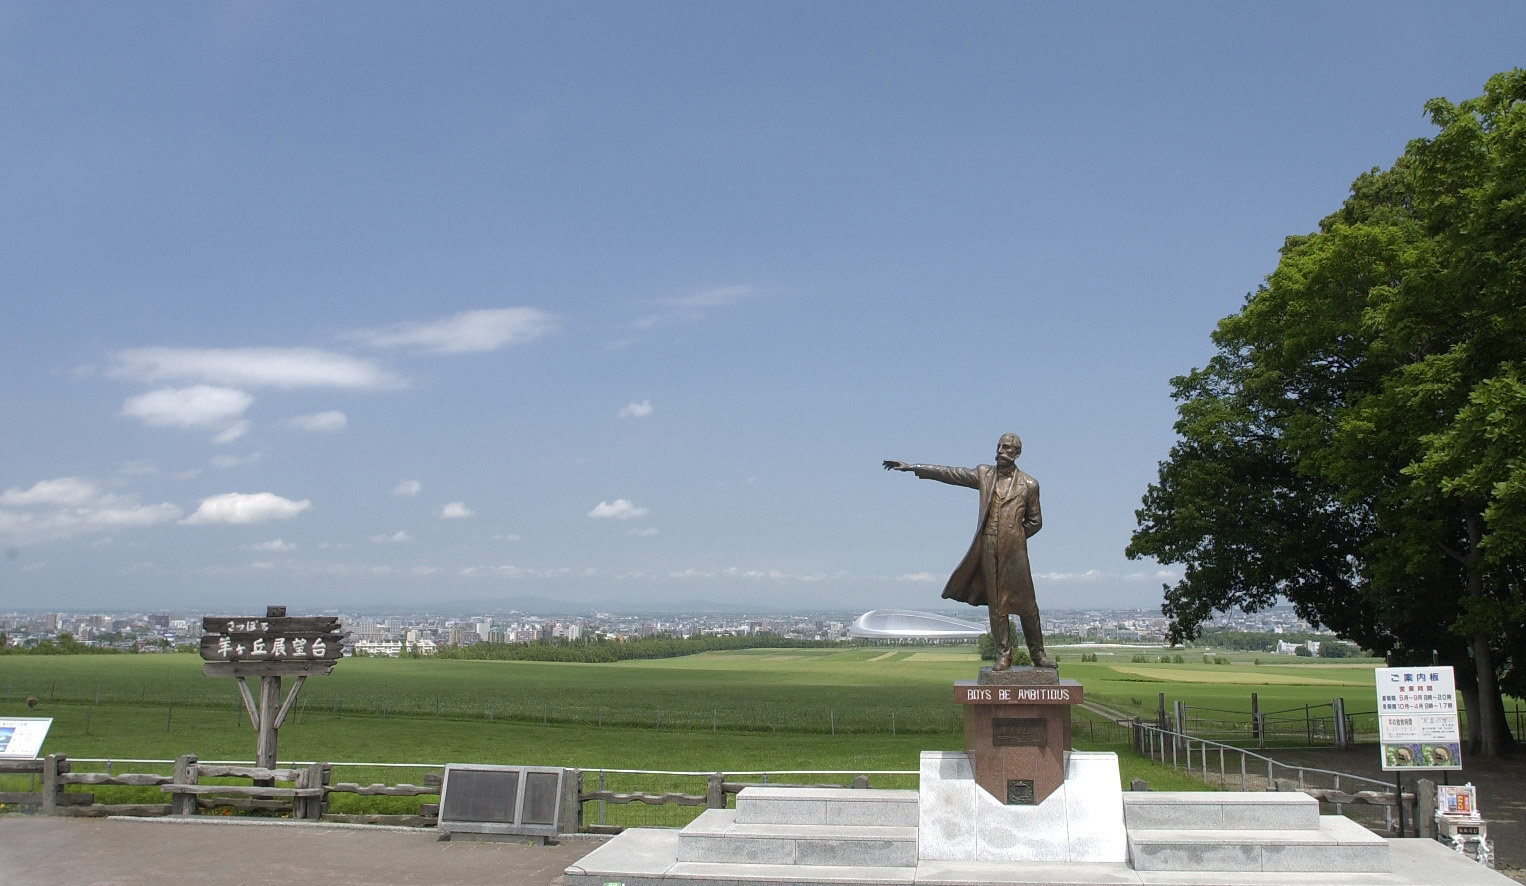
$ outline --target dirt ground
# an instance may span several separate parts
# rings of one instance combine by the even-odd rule
[[[1526,746],[1518,746],[1513,757],[1502,760],[1484,760],[1464,754],[1462,771],[1447,773],[1447,781],[1452,784],[1472,783],[1477,789],[1479,807],[1496,850],[1496,870],[1526,884]],[[1382,771],[1378,749],[1374,746],[1360,746],[1346,751],[1332,749],[1280,750],[1267,754],[1280,762],[1353,774],[1393,783],[1395,773]],[[1417,775],[1405,775],[1405,790],[1413,790]],[[1443,784],[1442,773],[1423,773],[1419,775]]]

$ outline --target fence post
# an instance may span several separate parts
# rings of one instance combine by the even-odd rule
[[[706,794],[706,809],[725,809],[724,777],[723,773],[717,772],[708,776]]]
[[[326,788],[328,782],[327,767],[322,763],[312,763],[303,772],[299,773],[296,786],[307,788],[324,788],[325,792],[315,797],[299,798],[296,805],[297,818],[305,820],[319,820],[322,816],[327,794]]]
[[[1337,748],[1344,750],[1348,749],[1350,745],[1350,738],[1347,733],[1345,720],[1344,701],[1343,697],[1337,697],[1332,700],[1332,716],[1334,720],[1335,739]]]
[[[67,758],[62,755],[51,754],[43,757],[43,767],[41,775],[41,806],[40,811],[42,815],[51,816],[57,813],[59,795],[63,790],[59,777],[61,769],[67,771]]]
[[[1165,694],[1162,692],[1158,694],[1158,707],[1156,723],[1158,728],[1165,729],[1167,722],[1166,715]]]
[[[195,785],[198,779],[196,755],[187,754],[177,757],[172,782],[177,785]],[[171,815],[195,815],[197,810],[195,795],[187,793],[173,793],[171,801]]]
[[[1418,778],[1415,783],[1415,794],[1416,798],[1415,821],[1418,836],[1433,839],[1437,838],[1436,807],[1436,784],[1432,779]]]
[[[1259,747],[1264,747],[1264,738],[1260,713],[1258,695],[1255,691],[1250,694],[1250,710],[1252,737],[1257,740]]]
[[[562,794],[559,800],[560,806],[560,818],[559,831],[563,833],[580,833],[583,827],[582,804],[580,797],[582,790],[582,772],[578,769],[566,769],[562,782]]]

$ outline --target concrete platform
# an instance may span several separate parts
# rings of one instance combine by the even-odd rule
[[[773,822],[752,823],[739,820],[740,808],[736,810],[722,809],[708,810],[680,832],[678,860],[688,862],[746,862],[750,864],[900,867],[914,866],[917,858],[917,830],[915,826],[804,824]]]
[[[936,884],[940,886],[1288,886],[1291,882],[1301,886],[1519,886],[1514,881],[1468,860],[1430,839],[1384,839],[1390,860],[1387,873],[1301,872],[1142,872],[1122,863],[1027,863],[924,860],[909,868],[734,864],[677,862],[678,831],[669,829],[631,829],[569,866],[562,877],[566,886],[718,886],[856,886],[860,884]]]

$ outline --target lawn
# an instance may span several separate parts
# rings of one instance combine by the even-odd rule
[[[654,776],[622,776],[611,769],[775,774],[790,770],[861,772],[917,770],[920,751],[962,747],[962,718],[950,685],[973,677],[980,661],[971,647],[721,651],[673,659],[597,664],[396,659],[345,659],[328,676],[309,678],[280,734],[280,759],[345,764],[480,762],[568,766],[601,772],[611,788],[652,790]],[[55,719],[43,751],[77,759],[166,760],[191,752],[206,760],[249,760],[255,737],[231,679],[204,677],[196,655],[0,656],[0,716],[46,716]],[[1161,691],[1197,710],[1248,710],[1250,692],[1258,692],[1263,710],[1322,703],[1342,694],[1351,710],[1373,703],[1372,663],[1331,666],[1293,661],[1274,665],[1135,662],[1121,655],[1088,663],[1061,649],[1062,675],[1082,682],[1087,698],[1152,720]],[[1201,788],[1200,784],[1133,754],[1107,722],[1081,710],[1075,728],[1078,749],[1119,751],[1124,781],[1142,777],[1157,789]],[[415,781],[425,770],[340,765],[335,781]],[[358,809],[395,811],[408,801],[343,797],[335,802]],[[674,776],[659,787],[701,793],[704,779]],[[874,776],[876,786],[914,785],[913,776]],[[147,764],[116,763],[117,771],[151,769]],[[661,813],[645,813],[649,823],[665,823]]]

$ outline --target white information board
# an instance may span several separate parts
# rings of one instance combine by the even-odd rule
[[[0,759],[31,759],[36,757],[51,725],[53,718],[0,718]]]
[[[1379,729],[1383,771],[1422,770],[1461,770],[1460,735],[1453,669],[1449,666],[1376,668]]]

